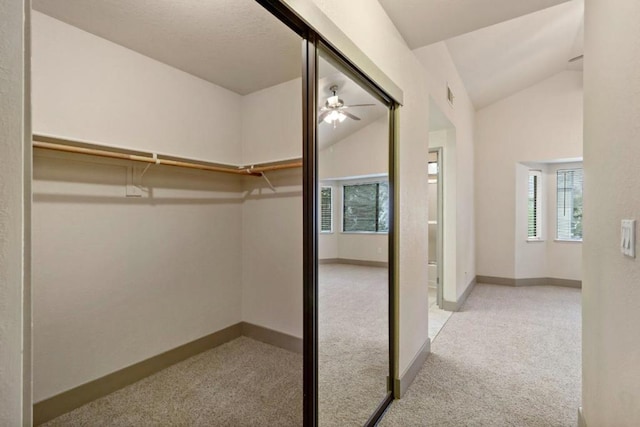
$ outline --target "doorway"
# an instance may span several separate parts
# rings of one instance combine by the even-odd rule
[[[443,183],[440,177],[442,170],[442,147],[429,149],[428,173],[429,195],[428,226],[429,232],[428,267],[429,292],[430,306],[436,303],[438,308],[443,308],[443,265],[442,261],[443,253],[443,205],[442,200],[443,190]]]
[[[456,293],[456,189],[455,182],[456,134],[455,127],[435,101],[430,100],[429,128],[428,177],[428,257],[427,261],[429,293],[429,337],[434,340],[455,309]]]

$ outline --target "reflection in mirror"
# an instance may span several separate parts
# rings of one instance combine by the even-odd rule
[[[301,38],[254,0],[177,1],[79,0],[34,0],[32,17],[33,63],[33,134],[55,135],[56,144],[65,148],[93,147],[83,154],[55,151],[49,146],[34,150],[33,180],[33,388],[35,424],[55,425],[296,426],[303,424],[302,295],[302,80]],[[97,153],[114,152],[137,157],[104,158]]]
[[[364,425],[388,394],[387,378],[389,374],[389,329],[388,306],[389,302],[388,243],[389,219],[389,111],[386,106],[351,79],[321,50],[318,87],[318,164],[320,204],[319,214],[318,333],[318,381],[319,425],[325,426]]]

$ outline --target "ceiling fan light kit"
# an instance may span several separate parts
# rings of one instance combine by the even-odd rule
[[[319,109],[320,113],[318,117],[318,122],[324,122],[328,124],[333,124],[333,128],[335,129],[338,123],[342,123],[347,118],[358,121],[361,119],[353,114],[342,110],[349,108],[358,107],[374,106],[376,104],[363,104],[345,105],[343,100],[337,95],[338,85],[332,85],[329,89],[332,95],[328,97],[324,105]]]

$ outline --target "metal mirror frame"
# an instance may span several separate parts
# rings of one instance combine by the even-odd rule
[[[318,427],[318,227],[317,214],[319,210],[318,194],[317,103],[318,63],[320,50],[340,66],[345,74],[378,99],[389,109],[389,211],[388,256],[389,260],[388,287],[389,366],[387,394],[367,421],[364,426],[374,426],[399,392],[397,383],[398,373],[398,323],[397,319],[398,307],[397,275],[398,247],[397,219],[398,207],[396,153],[398,111],[402,98],[402,92],[334,25],[307,0],[255,0],[282,22],[302,37],[302,101],[303,137],[302,142],[303,164],[303,408],[304,412],[303,421],[305,427]],[[339,39],[351,52],[351,56],[356,56],[372,73],[367,73],[328,40],[327,32],[335,33],[333,39]],[[394,94],[389,93],[376,82],[384,81]],[[308,22],[311,17],[314,23]]]

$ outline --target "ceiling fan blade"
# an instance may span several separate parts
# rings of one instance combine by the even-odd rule
[[[345,105],[340,108],[364,107],[367,106],[374,106],[377,104],[355,104],[351,105]]]
[[[330,114],[331,110],[327,110],[323,112],[322,111],[320,115],[319,113],[318,119],[318,123],[320,123]]]
[[[577,56],[573,58],[569,59],[568,63],[569,62],[573,62],[583,59],[584,55],[580,55],[578,56]]]
[[[357,121],[361,120],[360,118],[346,111],[341,111],[344,115],[354,120],[358,120]]]

